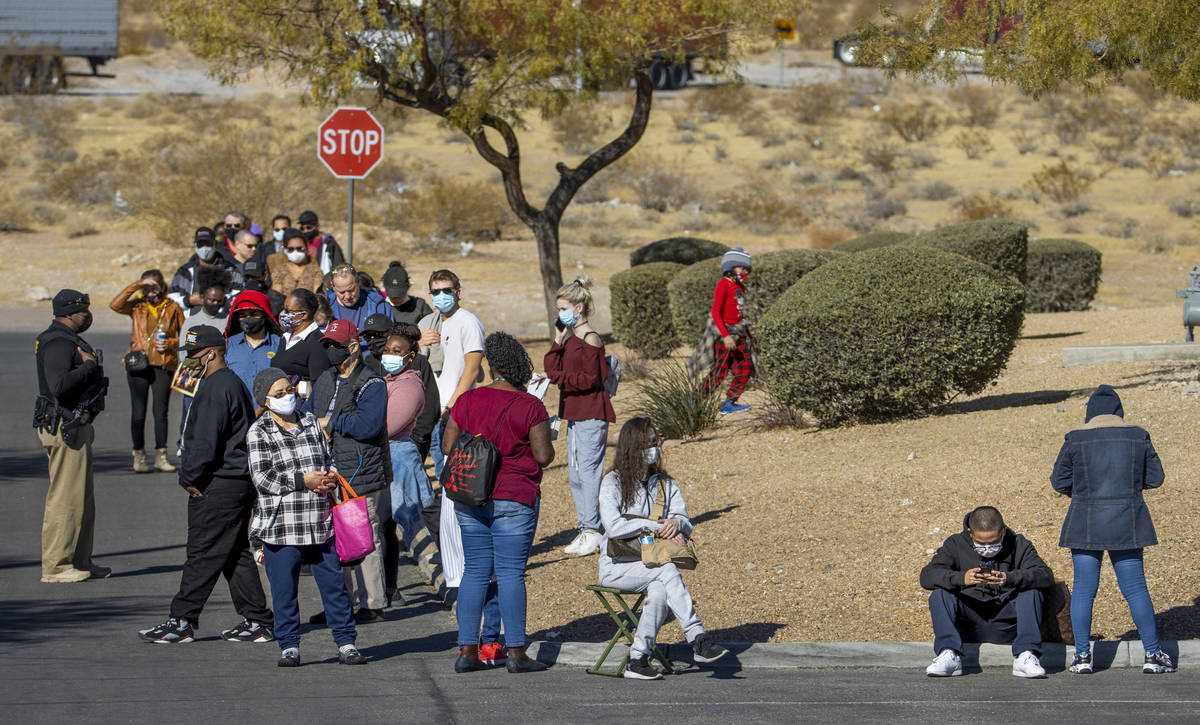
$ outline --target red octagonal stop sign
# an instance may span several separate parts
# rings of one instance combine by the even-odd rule
[[[353,179],[366,177],[383,158],[384,129],[367,109],[358,107],[338,107],[318,128],[318,156],[336,177]]]

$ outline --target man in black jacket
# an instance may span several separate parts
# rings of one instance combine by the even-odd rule
[[[267,605],[256,566],[249,550],[248,527],[257,495],[249,475],[246,434],[254,418],[254,406],[244,383],[224,364],[225,340],[221,332],[212,326],[200,325],[189,330],[179,349],[188,354],[183,364],[189,374],[201,380],[185,422],[179,469],[179,485],[189,493],[187,551],[179,591],[171,603],[169,618],[161,625],[138,632],[143,641],[158,643],[191,643],[200,613],[220,576],[225,575],[236,611],[243,616],[243,622],[221,633],[223,638],[231,641],[272,642],[273,616]]]
[[[65,288],[52,298],[54,321],[36,339],[35,348],[39,393],[35,406],[34,425],[48,458],[50,481],[46,496],[42,533],[42,583],[70,583],[109,576],[111,569],[94,565],[91,560],[95,514],[92,454],[94,435],[92,421],[103,408],[107,385],[99,353],[79,336],[90,327],[92,320],[89,295]]]
[[[990,506],[981,506],[965,516],[963,531],[946,539],[920,574],[921,587],[932,591],[929,601],[937,656],[925,672],[930,676],[956,676],[962,674],[963,642],[1012,643],[1014,677],[1045,678],[1045,671],[1040,664],[1043,590],[1053,585],[1053,574],[1027,539],[1007,529],[999,510]]]

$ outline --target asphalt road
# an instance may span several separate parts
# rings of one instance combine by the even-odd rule
[[[0,398],[8,403],[0,420],[0,636],[0,718],[10,723],[71,722],[231,722],[284,723],[329,721],[435,723],[490,721],[566,723],[695,722],[1076,722],[1200,721],[1200,669],[1151,678],[1135,670],[1110,670],[1083,678],[1059,672],[1042,681],[1019,680],[1002,668],[951,680],[929,680],[918,670],[831,669],[827,670],[689,670],[659,682],[638,682],[590,676],[577,668],[557,666],[544,673],[516,676],[500,671],[454,675],[454,627],[412,565],[402,565],[399,578],[406,604],[389,610],[387,622],[360,627],[359,646],[374,661],[366,667],[340,667],[327,630],[307,631],[301,648],[305,666],[291,671],[276,668],[277,646],[226,643],[216,633],[237,622],[224,583],[219,583],[204,613],[197,643],[174,647],[139,642],[135,631],[160,622],[177,587],[185,537],[185,497],[169,474],[134,475],[128,470],[128,393],[122,379],[115,375],[108,409],[98,423],[96,460],[98,521],[95,560],[115,570],[110,579],[73,585],[39,583],[39,532],[46,467],[28,420],[35,389],[31,335],[0,332]],[[122,351],[125,336],[109,333],[91,338],[115,361]],[[307,578],[301,585],[301,611],[305,617],[320,608],[315,589]]]

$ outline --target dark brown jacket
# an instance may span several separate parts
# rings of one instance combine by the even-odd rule
[[[164,297],[165,303],[161,309],[162,325],[167,336],[167,348],[163,353],[154,349],[153,338],[160,321],[154,314],[140,292],[141,284],[140,280],[129,285],[116,295],[110,303],[110,309],[119,314],[130,316],[132,320],[131,343],[128,351],[139,350],[146,353],[150,365],[173,372],[179,363],[176,350],[179,344],[179,334],[184,321],[183,311],[174,301]]]

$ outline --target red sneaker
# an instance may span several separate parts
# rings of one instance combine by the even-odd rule
[[[489,642],[480,646],[479,651],[479,660],[490,667],[500,667],[506,664],[507,657],[505,649],[497,642]]]

